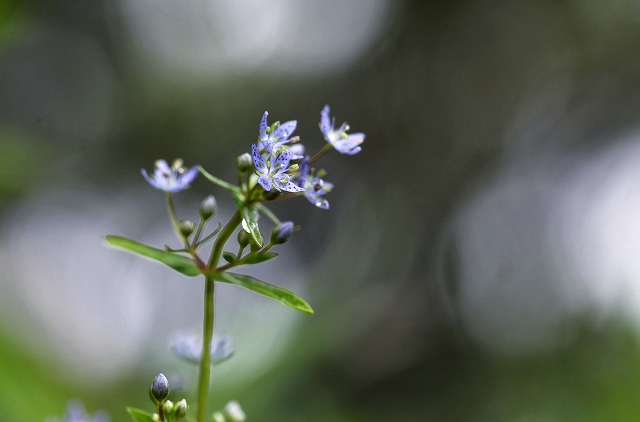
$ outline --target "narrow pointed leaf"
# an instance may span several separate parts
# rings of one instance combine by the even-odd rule
[[[129,414],[134,422],[154,422],[153,416],[152,414],[136,408],[128,407],[126,409]]]
[[[105,239],[108,245],[114,247],[154,260],[158,261],[187,276],[196,276],[201,274],[199,269],[192,259],[169,251],[155,248],[121,236],[108,235]]]
[[[243,258],[242,259],[242,264],[250,264],[248,265],[261,263],[274,258],[278,256],[278,253],[266,252],[265,253],[259,254],[250,254]]]
[[[246,275],[226,272],[215,274],[215,280],[222,282],[237,285],[253,291],[259,294],[269,297],[278,301],[285,305],[309,314],[313,314],[313,310],[307,302],[292,292],[283,288],[276,286]]]

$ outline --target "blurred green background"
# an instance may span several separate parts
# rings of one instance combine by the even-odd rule
[[[331,211],[318,210],[301,198],[273,205],[275,213],[304,227],[282,249],[278,260],[257,270],[262,279],[296,290],[317,312],[309,317],[240,289],[219,288],[217,330],[235,339],[237,356],[213,370],[212,410],[236,398],[252,421],[628,421],[640,419],[640,42],[640,0],[433,1],[405,0],[193,0],[99,0],[95,1],[3,0],[0,9],[0,421],[38,421],[62,415],[69,399],[80,398],[91,412],[104,408],[114,421],[126,421],[125,405],[150,409],[146,391],[156,373],[165,372],[177,399],[193,400],[196,369],[171,357],[167,341],[176,330],[200,330],[202,282],[178,278],[165,268],[104,247],[105,234],[126,235],[158,246],[175,241],[164,210],[163,195],[147,186],[139,172],[159,158],[181,158],[227,180],[235,180],[235,156],[249,151],[265,109],[273,121],[298,120],[297,134],[311,153],[324,144],[317,127],[320,109],[329,103],[338,123],[347,120],[354,131],[368,134],[360,155],[327,154],[320,163],[336,187],[329,197]],[[225,193],[200,178],[176,200],[180,215],[195,219],[198,201],[212,192],[217,197],[222,218],[230,216],[232,203]]]

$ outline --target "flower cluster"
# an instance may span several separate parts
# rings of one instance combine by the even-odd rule
[[[266,191],[286,192],[303,194],[314,205],[323,209],[329,209],[329,202],[321,196],[333,190],[333,184],[323,180],[324,171],[316,173],[310,164],[332,147],[342,154],[353,155],[361,151],[361,145],[365,137],[363,133],[348,134],[349,127],[346,122],[335,128],[335,118],[330,118],[330,108],[327,104],[321,112],[319,127],[328,145],[313,157],[303,156],[305,149],[297,136],[291,137],[297,126],[297,121],[293,120],[283,123],[277,122],[268,126],[268,112],[265,111],[259,124],[258,141],[252,145],[251,159],[257,176],[257,183]],[[195,178],[198,171],[197,166],[190,169],[183,167],[181,160],[176,160],[170,168],[165,160],[157,160],[152,177],[143,169],[142,174],[149,183],[156,188],[171,193],[186,189]],[[291,164],[291,160],[302,160],[301,164]]]
[[[323,209],[329,209],[329,202],[321,196],[332,190],[333,184],[323,181],[319,174],[315,174],[310,165],[314,159],[306,155],[299,166],[290,165],[290,160],[303,159],[304,146],[298,143],[300,137],[288,138],[296,127],[297,121],[289,121],[281,125],[277,122],[270,127],[267,122],[268,112],[265,112],[260,123],[258,144],[252,144],[252,158],[259,184],[267,191],[274,189],[279,192],[284,191],[294,193],[303,192],[305,197],[314,205]],[[360,145],[364,140],[364,133],[346,134],[350,127],[345,123],[335,130],[335,119],[330,119],[330,106],[325,106],[322,111],[319,125],[322,133],[329,146],[344,154],[353,155],[361,151]],[[325,152],[325,148],[317,156]]]

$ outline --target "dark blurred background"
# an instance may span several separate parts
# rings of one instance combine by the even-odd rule
[[[220,286],[216,330],[234,338],[237,356],[213,370],[212,411],[237,398],[252,421],[626,421],[640,419],[640,0],[490,1],[296,0],[104,0],[100,1],[4,0],[0,5],[0,421],[36,421],[62,414],[69,399],[81,399],[91,412],[104,408],[114,421],[127,421],[124,405],[151,409],[146,390],[157,372],[168,374],[176,400],[185,397],[193,403],[196,369],[171,357],[167,341],[178,330],[200,331],[202,281],[177,277],[167,268],[103,247],[104,234],[126,235],[157,246],[177,244],[165,214],[163,195],[147,185],[138,172],[158,159],[181,158],[227,180],[235,180],[235,156],[249,151],[265,109],[273,121],[298,120],[297,134],[311,153],[324,144],[317,127],[322,106],[329,104],[336,119],[367,135],[361,154],[350,157],[331,152],[319,162],[335,185],[328,213],[300,198],[273,205],[275,213],[304,227],[282,249],[277,261],[254,270],[261,278],[296,291],[313,305],[316,315],[307,316],[237,288]],[[201,177],[175,199],[181,216],[196,219],[199,200],[212,193],[217,196],[223,219],[233,212],[231,198]]]

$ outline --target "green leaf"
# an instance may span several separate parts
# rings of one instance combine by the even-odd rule
[[[258,224],[259,214],[256,207],[247,205],[241,197],[235,197],[234,200],[240,211],[241,215],[243,219],[242,225],[245,230],[249,232],[253,240],[257,243],[259,247],[262,247],[264,242],[263,238],[260,232]]]
[[[235,255],[229,252],[223,252],[223,257],[228,263],[232,264],[236,262],[237,260]]]
[[[128,407],[126,409],[133,421],[138,422],[154,422],[153,415],[153,414],[144,411],[136,408]]]
[[[266,252],[261,254],[253,253],[249,254],[242,259],[242,264],[256,264],[261,263],[274,258],[278,256],[278,253]]]
[[[172,252],[155,248],[121,236],[108,235],[105,239],[108,245],[148,258],[158,261],[187,276],[196,276],[202,273],[192,259]]]
[[[309,314],[313,314],[313,310],[308,303],[294,293],[281,287],[275,286],[247,275],[225,272],[214,274],[215,280],[222,282],[237,285],[265,296],[269,297],[278,301],[285,305]]]

